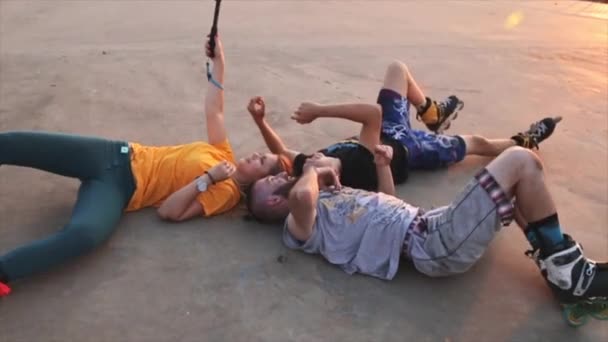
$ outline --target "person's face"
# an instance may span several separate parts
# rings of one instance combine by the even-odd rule
[[[291,177],[285,172],[281,172],[280,174],[268,176],[260,180],[256,184],[256,190],[265,195],[266,197],[277,196],[287,197],[287,191],[282,191],[285,187],[289,185],[293,179],[293,177]]]
[[[288,176],[286,172],[283,172],[274,176],[268,176],[255,182],[250,195],[255,203],[252,209],[255,215],[262,216],[268,216],[285,218],[289,214],[288,200],[289,192],[296,180],[292,177]]]
[[[258,153],[254,153],[247,157],[240,159],[237,165],[237,172],[246,177],[251,182],[255,181],[271,174],[272,170],[276,170],[279,162],[279,159],[277,155],[270,153],[260,154]]]

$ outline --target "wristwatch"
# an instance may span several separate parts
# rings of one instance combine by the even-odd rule
[[[196,181],[196,184],[198,191],[202,193],[203,192],[207,191],[208,187],[208,184],[204,177],[198,177]]]

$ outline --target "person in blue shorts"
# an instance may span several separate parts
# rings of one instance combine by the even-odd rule
[[[398,141],[408,151],[408,169],[435,169],[445,167],[463,160],[466,155],[496,156],[508,148],[516,145],[528,148],[538,148],[538,144],[547,138],[553,133],[555,126],[561,119],[548,117],[532,124],[529,130],[516,134],[508,139],[490,139],[477,135],[448,135],[442,134],[463,107],[463,102],[453,95],[440,102],[435,102],[422,92],[405,64],[397,61],[390,64],[387,70],[383,87],[380,91],[377,102],[382,108],[382,135],[385,140],[390,139]],[[430,132],[426,131],[413,129],[410,122],[410,103],[417,111],[416,117],[426,125]]]
[[[285,169],[290,176],[301,176],[305,163],[320,167],[329,166],[337,172],[343,185],[355,188],[394,194],[394,185],[407,181],[409,170],[426,170],[442,168],[461,161],[468,155],[496,156],[511,146],[519,146],[530,149],[538,148],[538,144],[550,136],[561,118],[546,118],[532,124],[530,128],[507,139],[490,139],[477,135],[445,135],[440,133],[447,129],[463,105],[463,101],[452,95],[439,103],[425,96],[404,63],[397,61],[389,64],[376,104],[358,103],[324,105],[307,102],[302,103],[291,118],[301,124],[307,124],[319,118],[342,118],[362,124],[360,136],[338,142],[311,154],[304,154],[289,149],[265,119],[266,104],[261,96],[251,98],[248,108],[270,151],[284,157],[292,163]],[[391,184],[379,181],[378,171],[375,159],[390,154]],[[410,123],[410,104],[416,109],[416,118],[424,123],[429,131],[413,129]]]

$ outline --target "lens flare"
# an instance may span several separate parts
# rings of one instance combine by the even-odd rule
[[[512,13],[506,18],[504,25],[505,29],[513,29],[520,25],[523,20],[524,16],[522,12],[521,11],[517,11]]]

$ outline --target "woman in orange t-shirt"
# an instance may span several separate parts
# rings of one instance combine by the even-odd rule
[[[12,132],[0,133],[0,164],[30,167],[81,180],[78,196],[70,221],[59,231],[48,237],[20,247],[0,257],[0,296],[11,291],[5,284],[46,270],[65,261],[90,251],[109,237],[124,212],[154,206],[161,218],[174,221],[182,221],[197,216],[210,216],[222,213],[236,206],[240,199],[241,191],[254,181],[270,174],[277,173],[283,169],[280,157],[272,154],[254,154],[235,163],[233,152],[226,136],[223,113],[224,109],[224,95],[221,87],[224,77],[224,56],[221,42],[217,39],[213,66],[214,84],[209,84],[205,102],[208,142],[196,142],[179,146],[156,147],[106,139],[42,132]],[[210,55],[209,46],[206,54]]]

